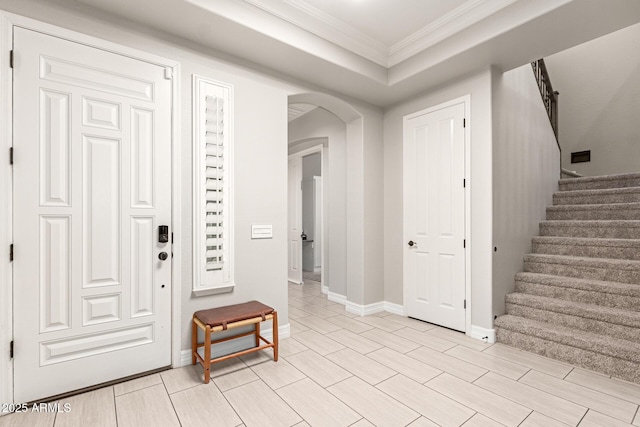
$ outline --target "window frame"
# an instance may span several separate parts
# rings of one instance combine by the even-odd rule
[[[209,295],[232,292],[235,286],[234,277],[234,223],[233,142],[233,85],[194,74],[193,79],[193,108],[192,145],[193,157],[192,162],[193,172],[193,271],[192,292],[194,296]],[[223,245],[225,255],[223,259],[224,265],[221,270],[207,272],[206,267],[206,163],[205,145],[206,131],[206,99],[208,95],[220,96],[224,99],[223,116],[224,123],[223,130],[224,134],[223,155],[224,187],[223,191],[224,197]]]

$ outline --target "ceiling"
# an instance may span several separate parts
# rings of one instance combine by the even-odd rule
[[[318,90],[350,96],[384,108],[450,80],[489,66],[507,70],[627,26],[640,22],[640,0],[617,0],[602,8],[603,0],[161,0],[56,0],[60,3],[79,6],[109,14],[132,25],[140,25],[237,58],[238,62],[277,76],[283,76]]]

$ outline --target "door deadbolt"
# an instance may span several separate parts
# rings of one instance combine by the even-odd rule
[[[169,239],[169,230],[168,232],[169,227],[166,225],[160,225],[158,228],[158,239],[159,243],[168,243]]]
[[[158,256],[159,259],[163,261],[167,259],[168,257],[168,256],[167,252],[160,252]]]

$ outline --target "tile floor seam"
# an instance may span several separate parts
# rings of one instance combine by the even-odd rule
[[[231,409],[235,413],[239,420],[242,422],[235,427],[245,425],[244,421],[240,415],[228,399],[224,392],[221,390],[215,382],[211,381],[212,382],[212,386],[215,387],[227,403]]]
[[[476,414],[480,414],[486,417],[491,419],[497,423],[501,425],[502,424],[485,414],[476,410],[461,402],[433,388],[428,385],[429,382],[434,380],[441,375],[445,374],[444,370],[442,373],[426,382],[422,385],[429,388],[432,391],[450,400],[451,400],[475,413],[470,419]],[[464,423],[466,424],[469,420]],[[530,408],[525,408],[528,409]]]
[[[575,367],[572,367],[570,371],[563,377],[560,379],[565,380],[566,380],[566,379],[571,373],[572,372],[575,370]]]
[[[587,412],[592,411],[602,413],[602,412],[596,410],[590,406],[576,401],[573,398],[563,397],[535,386],[535,385],[530,384],[522,383],[542,392],[555,397],[566,400],[576,405],[588,408]],[[593,390],[586,387],[580,386],[581,385],[571,383],[563,379],[562,381],[567,382],[565,383],[571,384],[578,387],[582,387],[592,391],[598,392],[597,390]],[[607,414],[603,414],[620,421],[627,422],[619,417]],[[616,398],[615,399],[621,400],[623,399]],[[630,425],[633,421],[633,417],[630,424]],[[539,371],[532,370],[532,371],[539,372]],[[559,379],[555,377],[551,378]],[[577,424],[580,425],[580,423]]]
[[[220,390],[223,394],[228,392],[232,390],[234,390],[238,388],[257,381],[261,381],[261,379],[262,378],[258,377],[257,378],[250,381],[246,383],[235,386],[225,390],[225,391]],[[213,378],[210,379],[215,383],[215,382]]]
[[[181,421],[172,399],[171,398],[169,393],[165,381],[164,383],[164,378],[160,374],[161,381],[166,394],[169,401],[172,409],[180,426],[182,426],[182,421]]]

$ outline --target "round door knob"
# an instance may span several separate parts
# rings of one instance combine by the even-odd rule
[[[408,244],[410,247],[414,247],[415,245],[417,248],[417,243],[411,240],[411,241],[408,242]]]
[[[164,261],[165,260],[168,258],[168,254],[165,252],[160,252],[158,256],[160,260]]]

